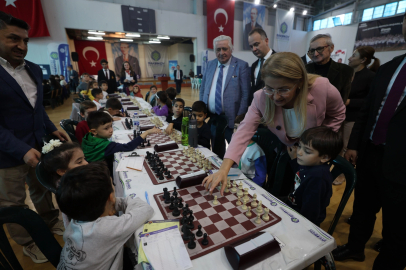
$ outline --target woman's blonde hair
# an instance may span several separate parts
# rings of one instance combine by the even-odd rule
[[[297,119],[300,124],[300,129],[302,133],[305,130],[307,113],[307,97],[309,89],[315,80],[319,75],[307,74],[304,64],[300,57],[294,53],[288,52],[282,52],[280,53],[274,54],[266,60],[261,70],[261,77],[263,81],[266,77],[279,78],[283,78],[297,82],[296,91],[297,94],[294,103],[294,108]],[[265,104],[265,112],[262,120],[264,124],[273,126],[274,124],[275,109],[276,105],[270,98],[267,98]]]

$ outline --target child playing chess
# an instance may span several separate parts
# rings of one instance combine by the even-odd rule
[[[193,103],[192,108],[192,115],[196,118],[197,122],[198,142],[198,144],[210,149],[211,132],[210,127],[205,121],[205,120],[207,116],[207,108],[206,104],[202,101],[197,101]]]
[[[167,134],[171,134],[174,128],[177,130],[181,131],[182,122],[183,116],[183,112],[185,103],[183,99],[179,98],[177,98],[172,101],[173,107],[173,115],[168,115],[166,119],[168,126],[165,131]]]
[[[288,152],[291,158],[291,166],[296,173],[295,178],[295,184],[293,192],[289,194],[287,204],[316,225],[319,226],[326,216],[326,209],[329,204],[332,193],[332,184],[333,180],[330,171],[330,167],[327,163],[335,158],[339,154],[343,147],[343,140],[341,134],[335,132],[330,128],[322,126],[310,128],[301,135],[298,147],[288,147]]]
[[[103,98],[99,101],[102,105],[105,104],[106,104],[108,95],[107,91],[108,89],[108,83],[106,81],[102,80],[99,84],[103,94]]]
[[[141,91],[139,85],[135,84],[130,84],[128,87],[128,91],[127,96],[138,97],[143,98],[143,94],[142,96]]]
[[[161,133],[161,130],[155,127],[144,132],[138,137],[126,144],[115,143],[109,140],[113,136],[112,118],[104,112],[97,111],[89,113],[87,120],[90,130],[91,131],[84,136],[82,143],[82,148],[88,162],[104,160],[112,161],[114,153],[131,151],[137,148],[149,134],[154,134]]]
[[[109,98],[106,103],[106,105],[102,112],[104,112],[112,117],[113,121],[118,121],[122,119],[119,117],[114,117],[117,116],[123,116],[122,112],[121,111],[123,107],[122,106],[121,102],[116,98]]]
[[[260,186],[263,186],[266,180],[267,172],[267,164],[265,154],[261,147],[257,143],[252,140],[251,139],[241,158],[239,164],[239,168],[244,174],[247,177]],[[245,116],[245,114],[240,115],[235,118],[234,133]]]
[[[128,197],[124,198],[115,197],[115,190],[107,168],[103,163],[98,162],[75,168],[67,172],[62,178],[56,194],[56,199],[61,211],[72,219],[66,229],[63,237],[65,242],[57,269],[128,269],[123,261],[124,251],[124,245],[131,237],[139,227],[152,217],[154,212],[153,208],[139,198]],[[114,215],[120,211],[124,213],[119,216]]]
[[[92,81],[94,82],[89,82],[88,85],[88,89],[86,90],[81,91],[80,93],[85,96],[86,96],[91,100],[93,101],[94,97],[91,93],[91,90],[94,88],[98,88],[98,84],[97,81]]]
[[[97,106],[97,110],[101,109],[102,107],[100,103],[100,100],[103,99],[103,94],[101,89],[97,88],[93,88],[91,91],[91,95],[94,97],[93,101],[96,105]]]
[[[150,87],[150,91],[146,94],[145,101],[147,101],[152,107],[156,106],[157,102],[156,96],[157,90],[157,86],[153,85]]]
[[[83,137],[90,131],[88,124],[86,120],[90,112],[98,110],[97,109],[97,107],[95,103],[87,100],[80,103],[80,114],[83,119],[84,117],[84,120],[78,123],[77,127],[76,125],[75,135],[80,145],[81,145]]]
[[[158,105],[153,107],[151,110],[151,112],[156,114],[158,116],[168,116],[169,113],[172,109],[172,105],[167,96],[166,92],[162,91],[161,91],[157,93],[157,101]]]

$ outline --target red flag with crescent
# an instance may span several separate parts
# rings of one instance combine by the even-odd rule
[[[234,1],[228,0],[207,0],[207,46],[209,49],[213,49],[213,39],[221,35],[230,36],[233,41],[234,23]]]
[[[107,59],[105,47],[105,42],[89,41],[85,41],[75,40],[74,42],[76,51],[78,54],[79,59],[78,60],[79,73],[81,74],[85,72],[91,75],[97,75],[98,70],[102,69],[100,62],[103,59]]]

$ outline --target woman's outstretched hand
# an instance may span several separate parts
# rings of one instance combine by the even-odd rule
[[[224,191],[226,187],[227,183],[227,178],[228,172],[224,170],[219,170],[219,171],[213,174],[208,176],[203,180],[202,185],[203,186],[205,187],[205,190],[209,190],[210,194],[212,194],[214,190],[219,184],[221,181],[222,183],[221,191],[220,192],[223,197],[224,195]]]

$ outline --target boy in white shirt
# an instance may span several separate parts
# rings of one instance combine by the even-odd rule
[[[94,98],[93,101],[96,105],[97,106],[97,110],[101,109],[102,107],[99,101],[103,98],[103,94],[101,89],[97,88],[95,88],[91,90],[91,93]]]
[[[102,80],[99,84],[100,88],[101,89],[103,94],[103,97],[100,101],[99,99],[99,103],[103,105],[106,104],[107,100],[108,92],[107,94],[108,87],[108,83],[106,81]]]
[[[60,84],[63,88],[64,87],[67,85],[67,81],[66,83],[64,75],[60,75]]]

